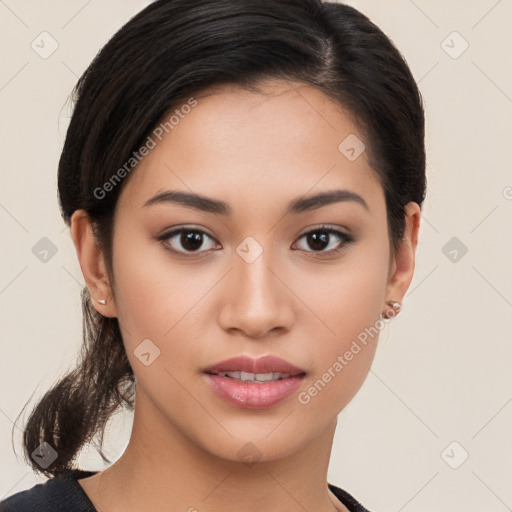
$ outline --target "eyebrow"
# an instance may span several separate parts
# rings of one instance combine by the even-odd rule
[[[173,190],[168,190],[154,196],[145,202],[143,207],[147,207],[158,204],[175,204],[205,212],[229,216],[231,215],[232,211],[229,205],[222,201],[193,193]],[[289,203],[285,215],[296,214],[320,208],[324,206],[340,202],[353,202],[360,205],[369,211],[369,207],[364,199],[356,193],[346,189],[339,189],[319,193],[310,196],[297,198],[293,200]]]

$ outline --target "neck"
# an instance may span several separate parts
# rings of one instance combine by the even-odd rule
[[[92,477],[95,481],[94,487],[83,486],[98,510],[113,511],[122,510],[126,512],[145,510],[160,511],[216,512],[225,511],[227,503],[231,509],[253,512],[264,510],[268,512],[300,511],[309,510],[331,512],[338,510],[347,510],[327,488],[327,473],[336,421],[306,446],[302,446],[293,454],[283,458],[252,462],[221,458],[203,449],[176,426],[171,424],[149,407],[148,399],[145,395],[143,400],[137,399],[130,442],[122,455],[112,466]]]

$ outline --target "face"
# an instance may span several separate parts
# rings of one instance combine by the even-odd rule
[[[391,263],[384,192],[364,153],[354,160],[338,149],[341,142],[354,135],[363,140],[348,114],[316,89],[307,85],[279,82],[265,85],[263,95],[245,91],[232,86],[217,87],[195,97],[198,105],[180,112],[186,112],[148,153],[124,185],[116,207],[113,246],[114,316],[118,316],[128,356],[137,379],[137,408],[154,421],[183,436],[207,452],[229,460],[241,459],[239,450],[251,442],[262,461],[287,456],[321,435],[360,388],[370,368],[379,335],[365,336],[365,330],[378,325],[386,294]],[[255,359],[268,355],[279,357],[303,372],[277,383],[240,383],[237,374],[221,377],[204,373],[220,362],[240,355]],[[211,202],[203,202],[203,207],[166,200],[162,194],[172,191],[199,195],[224,204],[224,209]],[[290,204],[317,195],[343,190],[335,200],[297,203],[289,212]]]

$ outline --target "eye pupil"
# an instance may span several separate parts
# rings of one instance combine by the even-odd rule
[[[203,240],[202,234],[197,232],[189,231],[181,233],[181,238],[180,242],[185,249],[193,251],[201,247]]]
[[[308,235],[308,242],[311,247],[316,250],[320,250],[324,249],[327,244],[328,246],[328,240],[329,234],[326,232],[318,231]]]

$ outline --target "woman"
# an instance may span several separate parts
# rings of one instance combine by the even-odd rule
[[[421,97],[407,64],[388,38],[370,20],[352,7],[315,0],[158,0],[130,20],[103,48],[76,85],[76,102],[59,165],[58,185],[62,214],[68,224],[86,284],[83,294],[84,346],[77,368],[58,382],[35,407],[24,430],[24,454],[34,470],[55,478],[3,500],[2,511],[180,511],[256,510],[365,511],[365,507],[346,491],[326,480],[337,416],[356,394],[369,372],[381,327],[398,313],[413,275],[422,203],[425,197],[424,117]],[[107,421],[122,405],[134,410],[133,430],[127,448],[114,464],[98,472],[81,470],[73,463],[82,448],[103,431]]]

